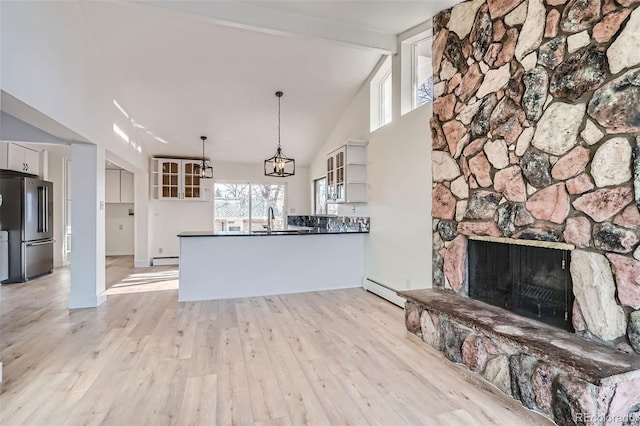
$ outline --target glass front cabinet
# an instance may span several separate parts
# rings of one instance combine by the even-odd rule
[[[366,151],[367,141],[353,140],[348,140],[346,144],[334,150],[327,154],[327,203],[358,203],[367,201],[366,186],[366,166],[367,162]]]
[[[156,160],[157,166],[154,172],[155,180],[153,187],[157,199],[168,200],[204,200],[204,181],[200,178],[201,160],[189,159],[178,159],[158,158]]]

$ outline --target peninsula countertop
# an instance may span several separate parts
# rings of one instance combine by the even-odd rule
[[[315,235],[325,235],[348,234],[365,234],[369,233],[369,230],[341,230],[323,229],[320,228],[316,229],[299,229],[275,230],[270,233],[266,231],[188,231],[182,232],[177,235],[179,237],[240,237],[280,236]]]
[[[333,231],[324,230],[313,232],[316,228],[289,230],[294,232],[273,231],[270,235],[266,232],[184,232],[180,234],[179,283],[179,301],[210,300],[245,297],[249,297],[361,287],[364,274],[364,244],[367,234],[356,227],[350,232],[336,226]]]

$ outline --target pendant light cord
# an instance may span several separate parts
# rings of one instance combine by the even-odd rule
[[[206,173],[206,169],[205,154],[205,142],[207,138],[206,136],[201,136],[202,144],[202,159],[201,172],[201,177],[204,177]]]
[[[280,143],[281,135],[281,122],[280,118],[281,108],[280,104],[282,95],[278,96],[278,146],[279,150],[281,147]]]

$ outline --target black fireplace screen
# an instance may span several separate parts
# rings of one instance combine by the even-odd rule
[[[571,313],[573,302],[573,295],[569,265],[570,258],[569,251],[536,247],[470,240],[468,245],[469,255],[469,293],[470,297],[513,312],[573,332]]]

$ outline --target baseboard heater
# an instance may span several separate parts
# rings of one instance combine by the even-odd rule
[[[167,256],[163,257],[153,257],[151,260],[151,266],[177,265],[179,264],[179,257],[177,256]]]
[[[381,283],[366,276],[363,280],[363,288],[400,307],[404,307],[406,299],[397,295],[396,292],[399,291],[387,285]]]

